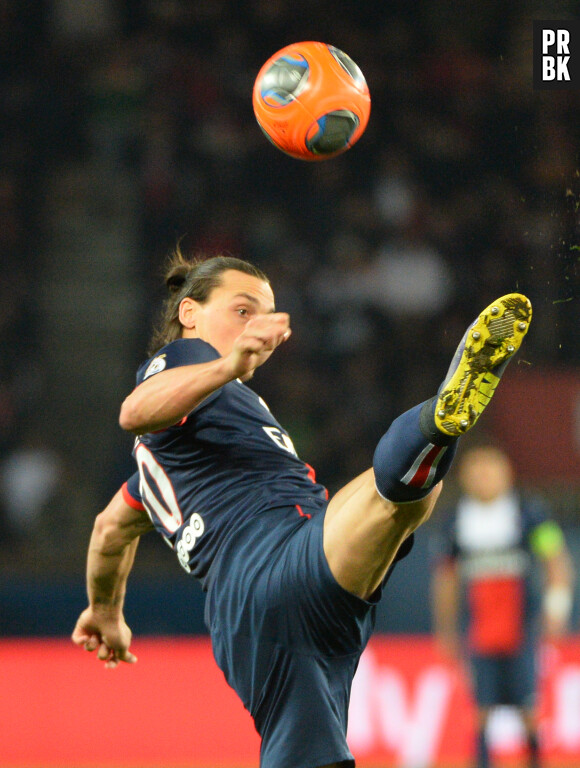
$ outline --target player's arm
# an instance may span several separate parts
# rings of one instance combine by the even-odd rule
[[[120,661],[133,662],[137,659],[129,650],[132,634],[124,619],[123,610],[127,580],[132,567],[140,536],[153,527],[145,512],[129,506],[119,490],[108,505],[96,518],[90,540],[87,561],[87,587],[89,607],[80,615],[72,635],[73,642],[89,651],[98,650],[98,658],[106,662],[107,667],[115,668]]]
[[[119,419],[120,427],[137,435],[164,429],[179,422],[205,400],[208,396],[228,382],[234,380],[237,376],[226,358],[219,358],[210,362],[191,365],[185,365],[160,372],[138,385],[122,404]]]
[[[122,428],[137,435],[164,429],[179,422],[214,392],[232,380],[249,378],[255,369],[266,361],[278,345],[290,336],[289,317],[286,313],[273,313],[250,320],[234,343],[232,351],[226,356],[204,363],[180,366],[157,373],[139,384],[122,404],[119,421]]]
[[[564,634],[567,630],[573,604],[574,569],[570,555],[566,546],[563,533],[559,525],[555,521],[547,520],[534,527],[531,536],[532,549],[543,564],[545,578],[543,600],[544,626],[547,635],[555,637]]]
[[[431,587],[432,607],[435,637],[443,651],[456,658],[460,653],[458,621],[460,598],[460,582],[458,565],[454,559],[444,557],[434,568]]]

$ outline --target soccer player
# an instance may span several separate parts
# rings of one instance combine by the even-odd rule
[[[530,767],[535,768],[540,764],[535,705],[537,679],[536,654],[540,628],[549,637],[557,637],[566,630],[572,606],[572,566],[561,529],[549,516],[545,503],[535,495],[521,493],[515,486],[513,468],[509,457],[500,449],[489,445],[473,448],[464,454],[459,465],[459,478],[462,494],[442,533],[441,556],[434,572],[433,585],[433,602],[436,634],[443,649],[461,658],[462,652],[459,631],[459,615],[463,596],[468,610],[467,651],[477,708],[477,768],[488,768],[490,760],[486,728],[491,709],[498,705],[512,705],[519,709],[526,732]],[[544,572],[544,602],[539,602],[533,588],[532,565],[534,560],[542,565]],[[539,612],[543,605],[543,627],[538,626]]]
[[[120,425],[137,436],[134,453],[138,471],[96,519],[89,548],[87,570],[89,607],[79,616],[72,641],[96,653],[110,667],[136,660],[129,649],[132,635],[122,616],[125,587],[139,537],[153,525],[175,552],[182,567],[198,579],[206,592],[206,620],[216,661],[250,713],[261,736],[261,768],[329,768],[355,765],[346,742],[347,715],[351,684],[359,659],[373,629],[375,609],[392,566],[411,549],[414,530],[431,514],[460,436],[477,422],[509,361],[519,347],[531,320],[531,303],[518,293],[504,296],[485,309],[465,334],[438,394],[395,419],[377,446],[372,467],[342,488],[330,501],[311,468],[298,457],[290,438],[263,401],[246,383],[291,334],[289,315],[276,311],[273,291],[265,274],[245,261],[221,256],[190,263],[177,252],[165,278],[170,291],[148,360],[137,372],[137,386],[121,405]]]

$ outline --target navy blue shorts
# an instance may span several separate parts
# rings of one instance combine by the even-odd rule
[[[347,718],[351,684],[360,657],[374,626],[374,607],[380,596],[380,591],[368,602],[345,591],[334,579],[324,555],[322,542],[324,510],[286,507],[267,511],[253,519],[224,546],[210,580],[206,605],[206,619],[211,635],[214,655],[228,682],[236,691],[251,714],[262,740],[260,758],[261,768],[313,768],[337,762],[351,767],[355,763],[346,742]]]
[[[474,695],[478,706],[487,708],[499,705],[508,705],[524,708],[531,708],[535,705],[536,691],[536,655],[533,639],[529,638],[518,652],[512,655],[472,655],[471,660],[473,679]]]

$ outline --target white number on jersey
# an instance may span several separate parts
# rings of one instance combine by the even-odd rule
[[[140,481],[139,487],[143,503],[150,514],[155,514],[169,533],[173,535],[183,523],[183,517],[176,498],[174,489],[169,478],[150,450],[141,443],[137,443],[135,454],[139,469]],[[148,476],[153,479],[163,502],[158,499],[149,483]]]
[[[179,542],[177,543],[176,550],[180,564],[189,574],[191,571],[189,564],[189,554],[193,549],[198,539],[204,532],[204,521],[198,513],[193,513],[189,520],[188,525],[184,527]]]

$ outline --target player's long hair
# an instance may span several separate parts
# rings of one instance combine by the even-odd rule
[[[191,258],[184,257],[178,245],[168,259],[164,275],[164,281],[168,294],[153,332],[148,348],[148,355],[153,355],[162,347],[182,336],[182,328],[179,318],[179,305],[184,298],[189,297],[202,304],[208,300],[212,290],[222,284],[222,274],[228,270],[236,270],[255,277],[269,283],[269,279],[261,270],[250,263],[234,257],[219,255],[210,257],[198,256]]]

